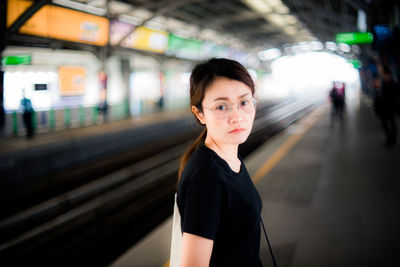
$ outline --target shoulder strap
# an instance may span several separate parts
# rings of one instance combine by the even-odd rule
[[[272,259],[274,266],[275,267],[277,267],[277,265],[272,249],[271,244],[270,244],[266,229],[263,222],[262,218],[260,216],[260,220],[263,228],[264,233],[269,249]]]
[[[172,236],[171,241],[170,262],[170,267],[178,267],[180,266],[180,262],[182,247],[182,235],[181,224],[180,222],[181,218],[177,204],[177,195],[175,192],[174,211],[173,215]]]

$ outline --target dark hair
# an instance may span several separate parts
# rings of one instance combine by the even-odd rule
[[[253,96],[255,92],[255,85],[250,75],[245,67],[236,61],[222,58],[214,58],[206,62],[197,65],[192,72],[190,79],[190,106],[194,106],[198,108],[201,113],[202,111],[202,102],[204,98],[205,92],[207,89],[217,77],[223,77],[241,82],[248,86],[251,90]],[[178,177],[178,183],[183,171],[188,161],[196,149],[205,138],[207,132],[207,128],[205,128],[196,140],[184,154],[181,159]],[[196,120],[200,123],[197,117]]]

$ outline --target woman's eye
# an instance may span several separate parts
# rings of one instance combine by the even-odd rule
[[[249,104],[251,102],[247,100],[242,100],[240,104],[242,105],[240,106],[245,106]]]
[[[221,111],[228,109],[227,108],[225,104],[223,104],[216,106],[216,108],[214,109]]]

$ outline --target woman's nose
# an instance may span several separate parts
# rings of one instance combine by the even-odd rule
[[[230,113],[230,118],[231,122],[240,122],[244,120],[243,117],[243,115],[240,110],[238,106],[239,105],[233,105]]]

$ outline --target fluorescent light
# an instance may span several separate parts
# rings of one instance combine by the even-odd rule
[[[349,53],[351,51],[351,47],[347,44],[343,43],[339,43],[338,45],[340,50],[346,53]]]
[[[312,49],[312,50],[316,51],[317,50],[322,50],[324,46],[323,45],[321,42],[317,41],[313,41],[309,43],[311,44],[310,45]]]
[[[283,31],[289,35],[294,35],[298,32],[297,27],[293,26],[290,26],[283,28]]]
[[[67,7],[82,11],[101,16],[104,16],[106,13],[106,9],[87,5],[79,3],[74,1],[66,0],[53,0],[52,3]]]
[[[289,8],[285,5],[281,3],[279,4],[275,6],[274,5],[274,9],[277,13],[284,14],[288,14],[290,12]]]
[[[109,6],[111,13],[116,14],[123,14],[132,9],[133,8],[129,5],[121,2],[114,1],[111,1],[109,4]]]
[[[276,14],[269,14],[267,17],[267,19],[271,21],[273,23],[279,26],[285,26],[286,24],[286,23],[283,16]]]
[[[267,13],[272,12],[272,9],[270,5],[268,4],[263,0],[245,0],[245,3],[252,8],[252,9],[257,11],[261,13]]]
[[[142,21],[143,20],[137,17],[126,15],[120,15],[118,18],[119,21],[124,22],[130,24],[132,24],[136,26],[141,24]]]
[[[280,1],[282,0],[265,0],[269,3],[268,4],[274,7],[278,6],[283,3]]]
[[[298,23],[298,20],[295,16],[291,15],[285,15],[286,22],[289,24],[294,24]]]
[[[326,48],[331,51],[336,51],[337,47],[336,43],[332,42],[326,42],[325,45]]]

